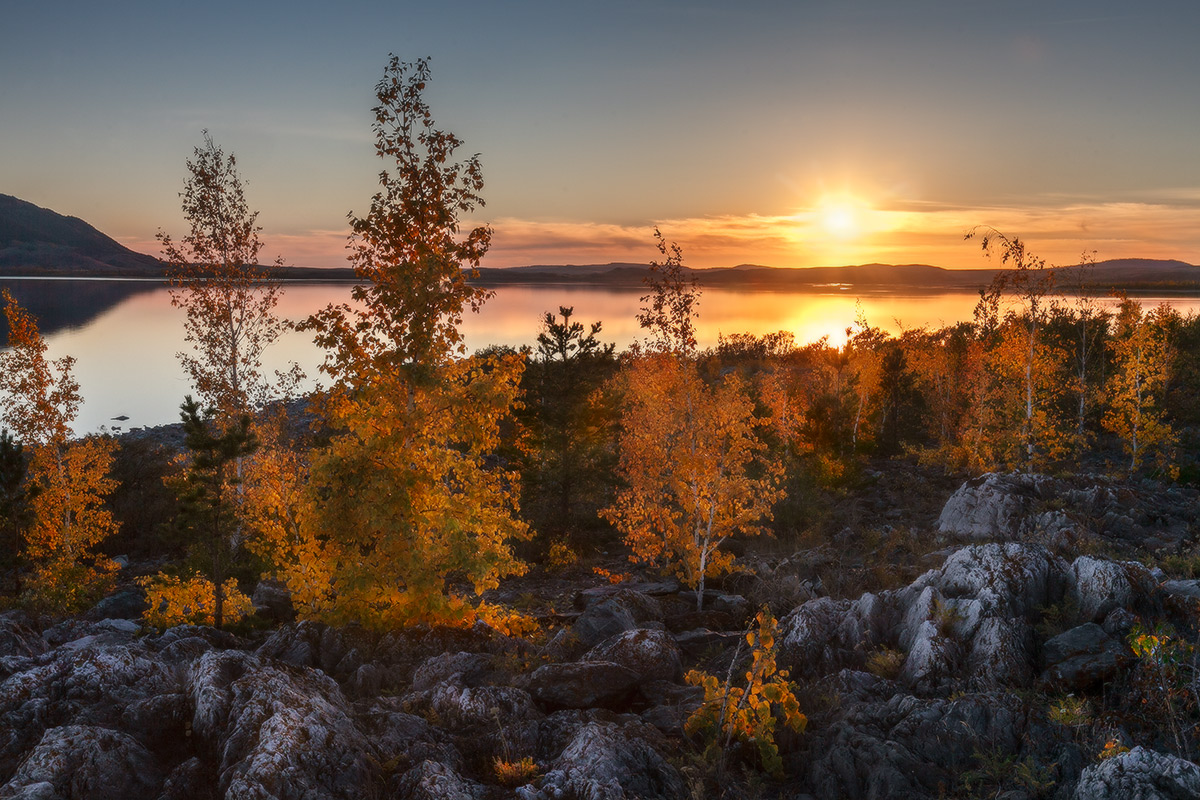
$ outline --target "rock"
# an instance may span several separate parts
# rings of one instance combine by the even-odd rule
[[[458,728],[476,725],[496,725],[501,722],[510,723],[514,720],[526,719],[539,715],[534,707],[532,698],[529,693],[519,688],[498,686],[466,687],[456,681],[452,680],[441,684],[432,693],[430,703],[445,727]]]
[[[572,626],[573,634],[583,648],[588,649],[617,634],[642,627],[648,622],[662,622],[663,614],[661,604],[652,597],[626,589],[588,606]]]
[[[450,741],[450,737],[440,729],[432,727],[425,718],[404,712],[398,697],[383,697],[375,700],[358,718],[359,726],[369,738],[377,750],[381,761],[397,765],[397,775],[428,759],[461,771],[463,765],[462,756]]]
[[[73,640],[26,662],[23,667],[0,682],[0,775],[10,775],[49,729],[71,726],[89,726],[126,731],[148,750],[170,751],[183,745],[187,717],[185,687],[181,672],[162,661],[144,643],[110,632],[109,639],[95,635]]]
[[[195,709],[192,730],[203,748],[217,760],[220,792],[228,797],[271,797],[280,800],[358,798],[372,793],[376,782],[374,746],[355,725],[348,705],[337,685],[322,673],[311,670],[295,670],[243,652],[206,652],[193,666],[189,680]]]
[[[409,800],[481,800],[487,794],[484,787],[460,776],[453,768],[437,762],[426,760],[404,774],[399,781],[397,796]]]
[[[899,679],[902,683],[928,691],[944,687],[957,672],[955,668],[960,656],[958,647],[955,641],[942,634],[933,622],[927,621],[922,624],[905,660]]]
[[[22,615],[7,613],[0,616],[0,657],[16,656],[21,657],[28,657],[40,655],[46,652],[48,648],[46,641],[35,631],[28,627]]]
[[[940,571],[924,576],[914,584],[914,588],[925,582],[938,588],[945,598],[970,598],[980,601],[979,616],[1021,616],[1032,618],[1042,608],[1059,600],[1065,590],[1067,566],[1064,561],[1041,546],[1009,542],[969,546],[959,550],[949,557]]]
[[[162,782],[162,775],[152,754],[132,737],[122,732],[97,727],[73,725],[48,729],[11,778],[0,790],[0,797],[20,796],[78,800],[117,798],[149,797],[155,795]]]
[[[259,616],[276,622],[285,623],[292,622],[296,617],[296,612],[291,598],[291,594],[286,585],[279,581],[270,579],[262,579],[256,586],[251,597],[255,612]]]
[[[542,704],[551,708],[588,708],[599,707],[618,708],[627,702],[641,679],[637,673],[621,665],[609,662],[580,662],[561,664],[549,664],[538,668],[531,676],[530,684],[533,696]]]
[[[840,655],[841,643],[836,638],[842,623],[851,607],[850,601],[821,597],[805,603],[780,620],[776,637],[778,650],[777,661],[780,667],[789,669],[794,677],[811,677],[825,674],[838,668],[842,659]]]
[[[611,662],[618,664],[636,673],[642,682],[656,680],[678,681],[682,679],[683,673],[680,647],[671,635],[662,630],[632,630],[616,635],[596,646],[584,656],[583,661]]]
[[[809,738],[805,757],[808,768],[808,788],[818,800],[839,800],[843,798],[875,798],[879,800],[913,800],[945,796],[945,788],[957,784],[963,765],[973,763],[981,742],[1000,753],[1017,753],[1021,747],[1027,723],[1027,712],[1012,694],[993,692],[958,697],[923,699],[900,693],[882,701],[845,703],[836,720]]]
[[[1131,609],[1137,600],[1149,594],[1156,583],[1144,566],[1135,562],[1120,563],[1088,556],[1079,556],[1071,566],[1072,586],[1069,593],[1078,603],[1082,620],[1100,623],[1114,608]]]
[[[982,690],[1027,686],[1033,677],[1033,633],[1028,623],[1019,618],[994,618],[982,620],[971,642],[971,648],[967,658],[968,681],[973,689]]]
[[[736,648],[738,641],[744,641],[743,633],[722,631],[716,632],[702,628],[682,632],[674,635],[675,640],[684,654],[694,659],[702,659],[716,652],[720,652],[730,648]]]
[[[1173,756],[1159,753],[1138,746],[1128,752],[1107,759],[1084,769],[1073,795],[1076,800],[1171,800],[1200,797],[1200,767],[1193,763]]]
[[[618,726],[612,723],[591,722],[580,730],[536,788],[531,785],[517,790],[517,797],[523,800],[553,800],[557,798],[577,798],[591,800],[683,800],[689,797],[685,784],[679,773],[646,739],[654,731],[644,726]]]
[[[164,781],[157,800],[216,800],[215,790],[212,779],[202,760],[197,757],[191,757],[174,768]]]
[[[95,621],[107,619],[116,619],[133,620],[140,619],[142,615],[148,608],[144,593],[139,589],[132,588],[119,591],[99,601],[94,607],[84,614],[84,619]]]
[[[462,684],[468,686],[478,686],[492,669],[492,658],[483,654],[459,652],[436,655],[424,661],[412,675],[412,691],[425,691],[431,689],[457,675]]]
[[[1041,679],[1069,691],[1085,691],[1096,686],[1114,676],[1129,660],[1131,656],[1127,648],[1110,638],[1098,624],[1086,623],[1065,632],[1046,641],[1043,646],[1043,660],[1046,666]]]
[[[970,540],[1005,540],[1017,538],[1025,531],[1028,519],[1039,496],[1039,485],[1047,480],[1043,476],[1033,475],[988,473],[964,483],[947,501],[938,519],[938,532]]]

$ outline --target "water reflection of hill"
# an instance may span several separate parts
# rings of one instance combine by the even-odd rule
[[[98,280],[29,278],[25,279],[0,279],[0,287],[8,290],[20,305],[36,317],[42,334],[48,336],[59,331],[82,327],[108,310],[133,296],[161,289],[164,282],[149,280]],[[7,342],[8,334],[7,323],[0,314],[0,341]]]

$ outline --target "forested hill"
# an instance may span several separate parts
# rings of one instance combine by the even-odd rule
[[[779,291],[842,287],[870,291],[905,289],[930,291],[971,290],[986,287],[997,273],[998,269],[952,269],[920,264],[898,265],[876,264],[830,267],[784,268],[744,264],[735,267],[693,270],[697,278],[704,287]],[[1056,284],[1068,291],[1079,288],[1082,282],[1095,291],[1105,291],[1111,288],[1200,291],[1200,267],[1175,260],[1134,259],[1115,259],[1099,262],[1084,269],[1076,267],[1053,268]],[[509,268],[485,268],[480,270],[479,283],[491,286],[558,283],[618,287],[641,287],[648,272],[648,266],[628,263],[613,263],[601,265],[560,266],[547,265]]]
[[[0,275],[103,276],[156,277],[162,275],[162,266],[157,258],[130,250],[79,218],[65,216],[9,195],[0,194]]]

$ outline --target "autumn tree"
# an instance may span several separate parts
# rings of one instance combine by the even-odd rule
[[[78,383],[72,375],[74,359],[68,355],[51,362],[36,322],[5,290],[3,296],[9,331],[9,349],[0,353],[0,392],[3,396],[4,417],[17,440],[30,450],[25,492],[30,520],[23,531],[25,559],[33,571],[25,586],[26,599],[36,606],[63,612],[79,610],[108,586],[116,564],[93,549],[118,529],[103,501],[115,486],[109,475],[115,445],[110,438],[93,436],[73,441],[71,427],[81,403]]]
[[[358,620],[377,627],[422,622],[466,623],[477,614],[471,595],[448,581],[453,575],[477,594],[496,585],[499,577],[522,570],[509,544],[526,529],[516,518],[516,476],[487,462],[498,441],[500,422],[516,399],[523,361],[515,353],[467,359],[459,327],[465,309],[478,310],[489,294],[466,280],[490,244],[490,229],[479,225],[463,234],[461,217],[481,206],[482,173],[478,156],[455,160],[461,139],[436,127],[424,93],[430,74],[428,61],[404,62],[393,56],[376,88],[375,133],[377,154],[392,165],[379,174],[380,187],[365,216],[351,216],[350,260],[361,283],[352,290],[357,306],[329,306],[302,324],[329,353],[321,370],[333,381],[323,407],[335,435],[327,446],[314,453],[306,499],[299,511],[299,541],[291,553],[321,562],[327,585],[308,584],[310,595],[298,597],[301,614],[337,621]],[[281,567],[280,576],[290,583],[300,567],[295,562]]]
[[[170,275],[172,304],[185,310],[185,339],[193,352],[177,354],[204,407],[216,409],[219,424],[236,424],[239,415],[263,404],[270,396],[270,382],[263,372],[263,351],[281,336],[285,324],[274,314],[281,295],[281,286],[268,267],[259,264],[261,227],[257,223],[258,212],[250,210],[234,154],[226,155],[205,130],[203,148],[195,147],[193,157],[186,162],[189,174],[181,194],[183,212],[191,231],[178,243],[162,230],[157,234]],[[291,373],[280,377],[286,394],[300,378],[294,366]]]
[[[978,236],[985,254],[999,253],[1001,264],[1010,269],[999,272],[990,288],[982,293],[976,312],[976,320],[983,349],[977,354],[983,361],[976,390],[977,436],[975,450],[979,463],[986,465],[1003,464],[1033,471],[1064,452],[1063,424],[1055,412],[1055,401],[1063,389],[1062,357],[1042,341],[1049,304],[1047,297],[1053,284],[1053,272],[1047,269],[1045,260],[1030,252],[1023,241],[990,228],[968,232],[967,238]],[[1005,295],[1015,299],[1020,308],[1000,315],[1000,302]]]
[[[1167,334],[1174,312],[1164,304],[1145,314],[1137,301],[1124,298],[1117,314],[1112,346],[1114,358],[1113,372],[1107,385],[1108,409],[1103,418],[1103,427],[1120,438],[1128,458],[1127,471],[1132,476],[1141,468],[1149,454],[1156,456],[1159,467],[1169,472],[1174,468],[1172,453],[1177,434],[1166,420],[1163,405],[1175,356]]]
[[[667,261],[654,265],[639,322],[648,330],[647,351],[632,353],[622,378],[624,397],[621,421],[619,475],[624,484],[611,505],[601,512],[624,536],[636,560],[672,567],[696,592],[698,610],[702,608],[705,578],[728,570],[733,558],[718,548],[731,536],[759,534],[777,495],[778,469],[760,459],[766,448],[757,434],[764,421],[757,417],[744,382],[732,374],[710,387],[699,377],[693,355],[695,347],[694,320],[700,292],[682,267],[682,254],[677,245],[668,246],[657,230],[658,248]]]

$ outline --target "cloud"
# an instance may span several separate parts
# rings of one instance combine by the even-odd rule
[[[644,263],[659,257],[653,237],[655,223],[667,240],[681,244],[687,265],[698,267],[731,266],[746,263],[783,267],[826,266],[867,263],[927,263],[949,267],[980,267],[988,264],[975,242],[964,242],[964,233],[977,226],[988,226],[1025,240],[1033,252],[1054,264],[1074,263],[1083,252],[1096,251],[1099,259],[1127,257],[1175,258],[1191,262],[1200,261],[1200,235],[1194,203],[1200,192],[1173,189],[1171,201],[1101,202],[1065,200],[1028,207],[1002,206],[964,206],[906,201],[856,209],[853,233],[832,230],[825,221],[829,213],[815,206],[784,215],[745,214],[667,219],[641,224],[508,218],[492,219],[493,243],[483,265],[497,267],[537,264],[588,264],[621,261]],[[282,254],[287,263],[299,266],[346,266],[346,230],[315,230],[265,236],[264,258]],[[124,239],[123,244],[144,252],[158,253],[157,243]]]

